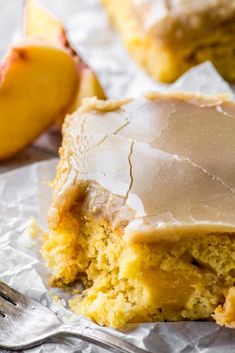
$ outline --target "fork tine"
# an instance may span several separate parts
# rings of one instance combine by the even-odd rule
[[[1,297],[0,298],[0,312],[2,317],[6,317],[4,316],[9,315],[14,316],[18,310],[16,310],[15,304],[14,306],[11,302],[7,301]]]
[[[23,295],[17,291],[10,287],[5,283],[4,282],[0,282],[0,297],[1,297],[13,304],[24,304],[24,306],[27,302],[27,298]]]

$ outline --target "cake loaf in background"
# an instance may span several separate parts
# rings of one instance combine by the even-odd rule
[[[235,0],[179,0],[175,1],[143,0],[101,0],[112,22],[120,33],[123,40],[133,58],[153,76],[158,80],[165,82],[171,82],[175,80],[191,67],[208,60],[212,62],[216,68],[227,81],[235,82],[235,44],[234,40],[235,32]]]

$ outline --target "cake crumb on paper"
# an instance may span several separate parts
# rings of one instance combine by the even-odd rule
[[[32,217],[30,220],[28,230],[30,236],[34,239],[39,237],[42,236],[43,232],[42,228],[40,227],[35,219],[35,218]]]

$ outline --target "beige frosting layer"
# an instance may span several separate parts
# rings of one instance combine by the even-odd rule
[[[235,104],[223,97],[208,98],[190,94],[172,94],[168,95],[158,94],[151,94],[135,100],[116,102],[104,102],[90,99],[75,113],[67,118],[63,130],[64,137],[57,177],[54,183],[54,198],[49,214],[50,227],[57,227],[64,212],[69,209],[82,193],[89,192],[89,184],[94,189],[104,188],[108,194],[104,202],[112,200],[111,205],[118,197],[118,205],[115,209],[115,216],[111,217],[114,227],[124,215],[129,223],[125,229],[125,236],[128,241],[156,241],[165,237],[175,240],[182,236],[197,234],[207,234],[211,232],[235,232]],[[102,209],[102,197],[94,197],[94,209]],[[110,206],[110,214],[114,211]]]
[[[153,34],[159,39],[161,39],[167,42],[181,41],[185,44],[185,40],[194,38],[198,41],[198,37],[208,35],[209,31],[214,31],[219,26],[223,26],[229,23],[233,24],[235,17],[235,0],[128,0],[132,8],[134,14],[138,20],[143,30],[144,30]]]

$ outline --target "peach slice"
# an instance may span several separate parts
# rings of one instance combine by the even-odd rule
[[[80,78],[79,90],[78,90],[76,95],[71,106],[70,111],[71,112],[75,111],[80,105],[83,99],[83,98],[96,96],[97,98],[102,99],[106,99],[106,97],[102,88],[95,74],[85,63],[81,63]]]
[[[24,34],[29,37],[39,37],[44,40],[59,44],[65,48],[71,55],[76,63],[80,83],[73,102],[69,110],[70,113],[77,109],[83,98],[95,96],[100,99],[105,99],[106,97],[104,92],[93,70],[83,61],[78,53],[71,46],[62,22],[58,19],[42,5],[36,0],[26,0],[24,16]]]
[[[77,69],[73,59],[67,51],[55,45],[47,45],[43,42],[34,40],[33,42],[26,41],[16,46],[11,47],[9,51],[4,58],[0,70],[0,112],[1,116],[0,123],[0,160],[11,157],[26,146],[31,143],[34,139],[54,122],[56,117],[65,115],[77,91],[78,83]]]
[[[23,30],[25,37],[38,37],[47,41],[51,41],[53,43],[64,45],[64,43],[66,36],[65,30],[62,22],[55,16],[45,7],[36,0],[26,0],[24,9]]]

